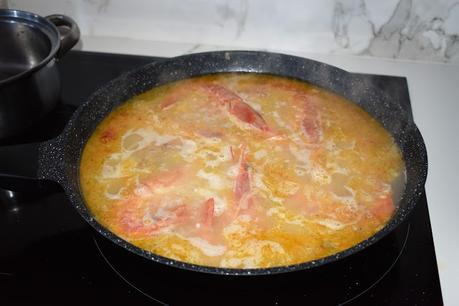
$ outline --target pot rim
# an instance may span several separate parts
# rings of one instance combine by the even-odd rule
[[[0,87],[11,83],[17,80],[25,77],[33,73],[49,63],[55,56],[59,49],[61,44],[59,39],[60,35],[56,26],[45,18],[37,14],[25,11],[12,9],[0,9],[0,23],[21,23],[40,31],[48,37],[51,47],[48,53],[48,55],[37,64],[26,70],[0,81]]]

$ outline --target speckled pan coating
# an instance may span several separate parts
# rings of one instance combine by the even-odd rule
[[[391,92],[381,92],[370,79],[356,74],[352,74],[332,66],[307,59],[287,55],[262,52],[238,51],[223,51],[186,55],[151,64],[120,76],[95,92],[75,113],[60,136],[41,145],[39,161],[39,177],[60,183],[74,206],[86,221],[105,237],[134,253],[162,264],[195,271],[225,275],[265,275],[307,269],[329,263],[350,255],[371,245],[389,233],[404,220],[416,204],[422,193],[427,174],[427,155],[423,140],[409,113],[398,103],[391,102]],[[287,266],[258,269],[227,269],[194,265],[165,258],[139,248],[120,238],[105,228],[94,219],[85,204],[79,185],[79,164],[84,145],[97,125],[110,111],[130,98],[157,86],[181,79],[218,72],[239,72],[264,73],[300,79],[341,95],[358,104],[380,121],[393,135],[402,151],[407,171],[407,182],[405,191],[398,210],[386,226],[373,236],[349,249],[333,255],[313,261]]]

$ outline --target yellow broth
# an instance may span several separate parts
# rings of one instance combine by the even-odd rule
[[[401,154],[392,137],[381,124],[352,102],[322,89],[296,80],[266,75],[228,73],[183,80],[153,89],[131,99],[113,111],[100,123],[84,148],[80,168],[81,188],[88,207],[99,222],[120,237],[141,248],[166,257],[200,265],[236,268],[257,268],[287,265],[310,261],[342,251],[368,238],[381,229],[393,215],[400,194],[404,187],[404,165]]]

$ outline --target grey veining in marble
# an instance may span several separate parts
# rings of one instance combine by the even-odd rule
[[[223,21],[233,18],[237,24],[237,28],[235,38],[239,38],[242,32],[245,28],[246,20],[247,22],[248,5],[247,0],[243,0],[237,4],[239,4],[238,10],[233,9],[230,5],[230,1],[223,4],[217,4],[216,7],[217,13],[219,14]],[[223,27],[223,22],[222,25]]]
[[[276,0],[138,0],[133,1],[117,0],[68,0],[64,1],[50,0],[31,1],[27,0],[9,0],[10,7],[28,10],[44,15],[60,12],[68,15],[76,20],[80,27],[83,37],[89,37],[94,41],[100,38],[121,38],[141,41],[162,42],[192,45],[185,49],[193,52],[207,50],[212,46],[218,49],[246,49],[267,50],[285,53],[325,53],[348,54],[388,58],[443,62],[459,64],[459,0],[289,0],[284,2]]]
[[[459,2],[444,0],[440,1],[422,0],[401,0],[391,3],[386,1],[385,10],[392,9],[391,15],[381,24],[376,24],[374,17],[382,6],[374,5],[375,1],[365,0],[348,1],[344,0],[336,0],[334,9],[332,26],[336,43],[339,47],[337,51],[347,50],[351,53],[382,57],[398,58],[416,60],[459,62]]]

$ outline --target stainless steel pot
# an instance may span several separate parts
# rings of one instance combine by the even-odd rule
[[[44,18],[32,13],[16,10],[0,9],[0,138],[8,137],[30,126],[52,109],[58,101],[60,90],[60,81],[55,62],[78,42],[80,34],[77,24],[69,17],[62,15],[52,15]]]

